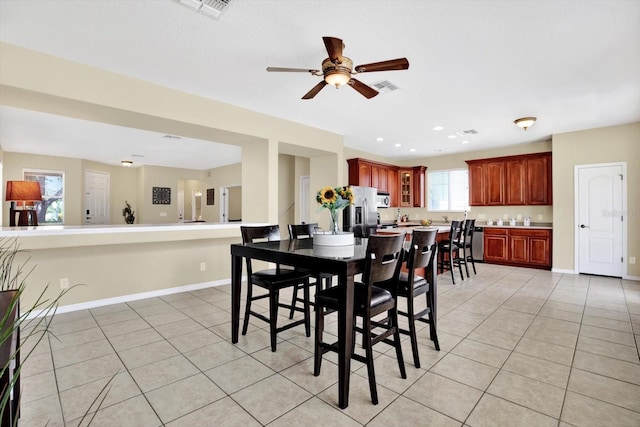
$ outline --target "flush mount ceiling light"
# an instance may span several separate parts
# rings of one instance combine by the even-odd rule
[[[435,131],[440,131],[444,129],[444,127],[442,126],[437,126],[432,129]]]
[[[378,142],[383,142],[384,140],[384,138],[382,137],[377,137],[376,140]]]
[[[526,131],[529,127],[533,125],[537,119],[536,117],[525,117],[514,120],[516,121],[513,122],[518,126]]]
[[[122,166],[125,167],[131,167],[133,163],[132,161],[126,160],[122,160],[121,163]]]

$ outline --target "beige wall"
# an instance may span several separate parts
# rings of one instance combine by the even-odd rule
[[[229,187],[228,190],[229,203],[228,207],[229,221],[237,221],[242,220],[242,189],[241,185],[236,187]]]
[[[553,135],[553,162],[554,208],[553,216],[554,230],[553,253],[553,268],[573,271],[575,255],[574,248],[574,223],[575,219],[574,202],[574,171],[576,165],[581,165],[614,162],[627,162],[627,257],[640,257],[640,240],[636,237],[640,236],[640,192],[637,187],[640,180],[640,123],[634,123],[619,126],[600,128]],[[640,277],[640,264],[627,264],[627,272],[629,276]]]

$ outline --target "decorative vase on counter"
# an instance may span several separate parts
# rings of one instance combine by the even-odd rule
[[[330,218],[331,222],[330,226],[332,234],[338,234],[340,233],[338,221],[338,217],[339,211],[343,209],[347,206],[353,204],[354,197],[349,187],[332,187],[328,186],[319,190],[316,196],[316,201],[320,204],[321,208],[327,208],[330,212]]]

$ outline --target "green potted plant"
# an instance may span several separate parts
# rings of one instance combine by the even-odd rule
[[[18,426],[20,394],[20,372],[23,365],[48,332],[52,317],[56,310],[60,300],[70,289],[64,290],[53,299],[44,298],[49,285],[45,287],[31,307],[25,308],[20,306],[20,299],[25,289],[26,280],[35,267],[28,267],[29,257],[25,258],[21,255],[26,252],[20,249],[17,239],[2,237],[0,241],[0,365],[2,369],[0,385],[0,422],[2,426]],[[30,350],[20,351],[24,348]]]
[[[125,208],[123,208],[122,214],[125,219],[126,224],[133,224],[135,221],[134,211],[132,209],[128,201],[125,201]]]

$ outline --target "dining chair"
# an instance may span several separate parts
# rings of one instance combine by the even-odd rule
[[[293,240],[308,238],[312,238],[315,231],[318,227],[318,223],[303,223],[301,224],[288,224],[289,238]],[[332,286],[333,274],[325,273],[320,272],[312,276],[315,280],[314,284],[310,282],[310,286],[316,285],[316,291],[324,288],[325,289]],[[302,286],[301,283],[294,288],[289,318],[292,319],[295,312],[295,307],[297,302],[304,302],[304,300],[298,297],[299,291]],[[312,301],[311,306],[315,305]]]
[[[436,316],[437,312],[436,305],[436,294],[437,272],[434,271],[438,246],[436,242],[438,230],[422,230],[414,229],[409,249],[404,258],[407,270],[400,273],[397,293],[393,296],[406,298],[407,312],[398,310],[398,314],[407,317],[409,330],[400,328],[400,332],[410,336],[412,350],[415,368],[420,368],[417,339],[416,320],[429,324],[430,336],[436,350],[440,351],[436,328]],[[427,307],[416,313],[414,299],[425,294]],[[425,277],[417,275],[416,272],[424,269]]]
[[[453,284],[455,284],[454,269],[454,265],[458,267],[459,269],[462,280],[464,280],[460,252],[463,221],[456,220],[452,220],[448,239],[442,241],[438,243],[439,266],[441,271],[450,270]],[[446,255],[448,259],[444,259]]]
[[[270,340],[272,353],[276,351],[276,337],[278,333],[301,324],[305,325],[306,336],[310,337],[310,320],[309,273],[304,271],[283,267],[278,264],[275,268],[253,271],[251,258],[246,258],[247,270],[247,295],[242,334],[246,336],[250,315],[268,323],[270,327]],[[291,309],[291,305],[279,302],[279,293],[281,289],[302,285],[304,295],[303,308],[296,307],[295,311],[304,312],[304,318],[279,327],[277,326],[278,312],[279,307]],[[269,241],[280,240],[279,225],[268,225],[266,226],[240,226],[242,238],[244,244],[260,241]],[[268,298],[269,302],[269,313],[268,317],[251,309],[253,301]],[[266,294],[253,296],[253,285],[267,290]]]
[[[343,343],[352,347],[351,358],[366,364],[367,368],[372,403],[378,405],[378,400],[372,346],[380,342],[384,342],[394,347],[402,379],[406,379],[406,374],[400,339],[396,301],[391,290],[397,289],[402,260],[404,233],[393,235],[375,235],[368,238],[364,270],[362,274],[362,282],[355,282],[353,311],[354,323],[354,335],[351,343]],[[316,292],[316,327],[314,347],[314,376],[320,375],[323,354],[331,351],[338,352],[338,342],[328,343],[322,341],[323,337],[325,308],[336,310],[339,308],[339,300],[343,291],[340,287],[336,286]],[[355,332],[361,332],[364,337],[365,356],[355,353]],[[387,317],[381,322],[372,319],[385,312]],[[356,317],[362,317],[362,327],[357,327]],[[376,285],[383,284],[384,288]],[[384,330],[378,333],[379,329]]]
[[[475,264],[473,253],[473,243],[475,224],[476,219],[467,219],[464,224],[462,236],[462,242],[461,247],[463,252],[462,259],[464,262],[466,272],[468,277],[470,277],[468,266],[468,262],[471,262],[474,274],[477,274]]]

